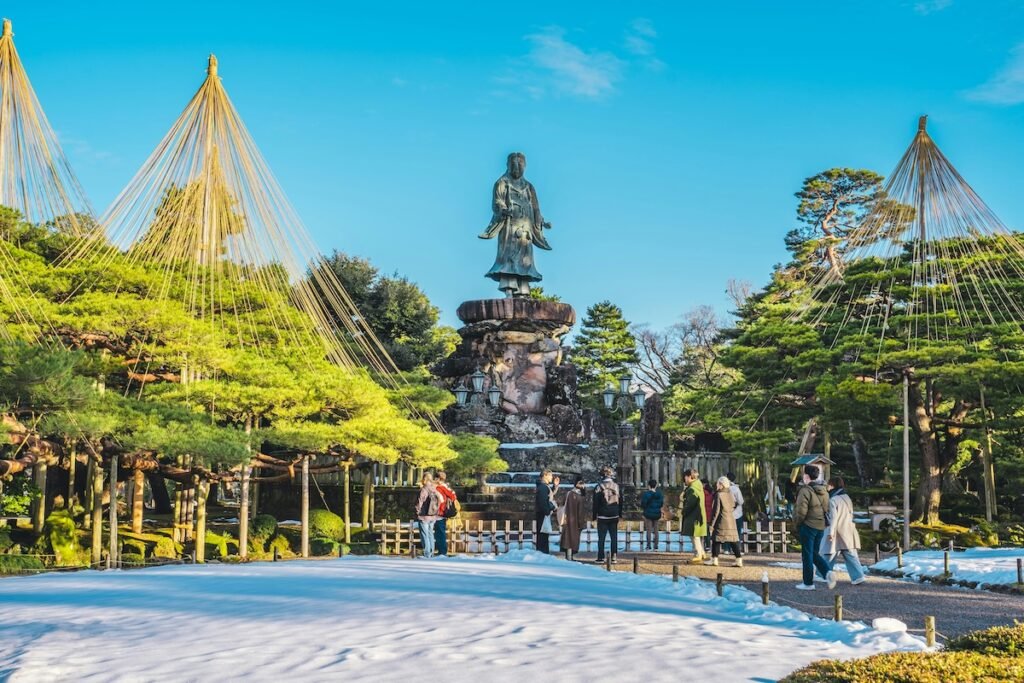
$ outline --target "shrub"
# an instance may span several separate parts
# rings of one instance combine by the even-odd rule
[[[146,559],[144,554],[132,552],[125,552],[120,555],[120,560],[123,565],[134,566],[144,566],[146,563]]]
[[[331,539],[337,541],[344,541],[344,522],[341,517],[327,510],[319,509],[314,509],[309,511],[309,534],[311,538],[316,538]]]
[[[266,550],[272,556],[275,549],[277,549],[279,556],[283,557],[292,555],[292,549],[288,538],[282,535],[276,535],[268,542]]]
[[[338,548],[342,545],[333,539],[323,538],[312,538],[310,541],[310,553],[314,556],[329,556],[338,554]]]
[[[0,526],[0,553],[5,552],[14,545],[9,528],[5,526]]]
[[[250,539],[259,543],[261,548],[277,531],[277,521],[272,515],[266,514],[260,514],[255,517],[250,525],[249,534]]]
[[[205,550],[207,560],[221,558],[233,554],[237,554],[238,544],[237,540],[227,535],[222,535],[207,531],[206,536]]]
[[[847,661],[823,660],[803,668],[782,679],[780,683],[901,683],[946,683],[953,680],[959,683],[976,683],[996,681],[1024,680],[1024,659],[987,655],[976,652],[950,652],[926,653],[895,652]]]
[[[56,564],[64,566],[75,566],[82,562],[82,553],[79,544],[78,535],[74,520],[70,512],[64,509],[54,510],[47,518],[43,530],[42,540],[44,540],[45,553],[53,553],[56,557]]]
[[[11,574],[20,574],[31,573],[45,569],[42,563],[37,557],[17,554],[0,554],[0,575]]]
[[[969,633],[950,640],[945,647],[945,651],[970,651],[988,655],[1013,656],[1017,657],[1024,656],[1024,623],[1018,622],[1013,626],[1006,626],[994,627]]]

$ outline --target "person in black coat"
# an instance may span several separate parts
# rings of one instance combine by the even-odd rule
[[[593,497],[593,515],[597,523],[598,537],[598,554],[596,562],[603,562],[605,558],[605,537],[610,538],[610,559],[612,563],[617,563],[617,527],[621,512],[620,492],[618,486],[613,480],[614,470],[608,466],[601,469],[602,481],[595,487]]]
[[[550,553],[550,531],[543,531],[545,520],[548,520],[548,529],[550,530],[550,516],[556,509],[553,493],[560,483],[559,477],[554,477],[550,469],[544,469],[541,473],[536,485],[535,510],[536,534],[536,550],[543,553]]]

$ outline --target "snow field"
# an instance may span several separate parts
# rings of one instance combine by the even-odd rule
[[[0,581],[0,678],[13,681],[260,680],[415,680],[432,667],[446,680],[522,681],[527,679],[591,680],[606,666],[625,680],[774,680],[816,659],[857,657],[895,649],[920,650],[924,642],[905,633],[883,633],[860,623],[824,621],[790,608],[761,605],[759,595],[730,585],[719,598],[713,585],[688,578],[675,585],[667,577],[613,572],[523,550],[497,557],[466,557],[432,560],[374,557],[237,565],[171,566],[145,570],[51,574]]]
[[[950,579],[954,581],[976,583],[979,587],[987,585],[1012,585],[1017,583],[1017,558],[1024,558],[1024,548],[972,548],[964,551],[955,551],[950,554]],[[903,568],[897,568],[897,557],[889,557],[873,565],[872,569],[883,571],[897,572],[910,578],[942,577],[944,570],[944,551],[912,551],[903,554]]]

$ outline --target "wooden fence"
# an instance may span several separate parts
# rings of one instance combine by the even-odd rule
[[[377,463],[364,467],[353,467],[351,471],[351,483],[361,485],[365,483],[369,476],[373,476],[374,486],[384,488],[411,487],[419,487],[424,468],[413,466],[407,463],[399,462],[391,465]],[[343,472],[333,472],[331,473],[311,475],[319,485],[338,486],[344,485]]]
[[[449,520],[447,533],[449,552],[456,554],[502,554],[512,550],[535,549],[536,521]],[[419,550],[419,531],[416,522],[395,520],[374,523],[381,554],[396,555],[409,554],[414,544]],[[784,523],[766,522],[761,528],[744,530],[741,539],[745,553],[770,554],[787,552],[789,544],[789,531]],[[679,534],[679,522],[662,520],[659,524],[659,548],[667,552],[693,552],[689,539]],[[621,521],[618,532],[618,550],[625,552],[644,552],[643,522],[637,521]],[[596,552],[598,536],[595,524],[589,521],[581,533],[580,552]],[[552,552],[558,551],[558,534],[551,536]]]
[[[759,462],[728,453],[707,452],[633,451],[633,487],[642,488],[648,480],[655,479],[667,486],[683,486],[683,472],[689,469],[697,469],[703,481],[713,482],[730,472],[734,473],[739,483],[749,482],[760,477],[761,467]]]

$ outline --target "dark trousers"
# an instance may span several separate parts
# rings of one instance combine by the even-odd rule
[[[435,546],[436,555],[447,555],[448,553],[446,519],[442,518],[434,524]]]
[[[741,544],[737,542],[728,542],[712,541],[712,557],[718,557],[724,546],[731,546],[733,553],[736,558],[742,558],[741,548]]]
[[[802,559],[803,581],[804,585],[813,585],[814,577],[814,570],[817,569],[823,579],[830,570],[828,564],[821,555],[819,551],[824,531],[812,528],[802,523],[798,531],[802,548]]]
[[[535,545],[537,551],[547,554],[550,554],[550,534],[540,532],[544,522],[548,515],[546,514],[537,513],[535,516],[536,528],[536,538]]]
[[[599,519],[597,521],[598,543],[598,561],[603,560],[605,556],[605,539],[610,536],[610,553],[613,558],[617,555],[617,532],[618,518],[612,519]]]

